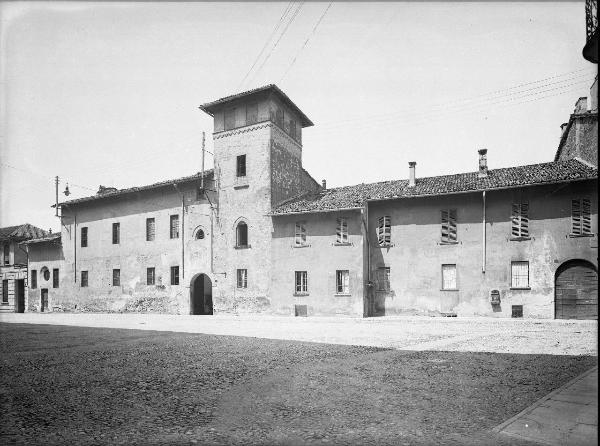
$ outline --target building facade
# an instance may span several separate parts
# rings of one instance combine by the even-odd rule
[[[481,150],[475,172],[419,179],[415,163],[410,163],[409,179],[328,189],[315,181],[302,167],[302,132],[313,123],[278,87],[271,85],[204,104],[200,108],[214,118],[214,171],[187,177],[143,187],[119,190],[101,189],[97,195],[62,203],[60,253],[53,253],[47,242],[29,243],[31,273],[59,269],[58,286],[31,290],[29,309],[33,309],[47,297],[46,308],[73,311],[153,311],[186,314],[211,314],[219,312],[266,312],[278,314],[371,316],[399,314],[511,316],[549,318],[597,318],[597,166],[580,155],[590,153],[591,138],[563,138],[562,147],[553,162],[488,171],[486,151]]]
[[[21,246],[21,242],[45,236],[48,232],[27,223],[22,225],[0,228],[0,244],[1,252],[0,277],[0,312],[24,312],[26,307],[28,280],[28,259],[26,250]]]

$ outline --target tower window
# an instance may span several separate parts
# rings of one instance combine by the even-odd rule
[[[248,245],[248,227],[246,223],[242,221],[242,222],[238,223],[237,227],[236,228],[236,247],[247,247]]]
[[[247,106],[246,113],[246,124],[248,125],[253,124],[258,122],[258,106],[257,102],[252,104],[248,104]]]
[[[203,230],[202,229],[198,229],[198,231],[196,233],[196,239],[200,240],[204,239],[205,235]]]
[[[246,155],[238,155],[236,161],[236,173],[237,177],[242,177],[246,176]]]
[[[230,130],[235,128],[235,114],[236,108],[231,108],[233,109],[226,110],[224,114],[224,129],[226,130]]]

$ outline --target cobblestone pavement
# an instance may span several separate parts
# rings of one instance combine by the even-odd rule
[[[7,322],[54,324],[96,327],[141,329],[254,337],[351,345],[357,345],[416,350],[470,351],[535,354],[540,353],[562,355],[598,355],[598,321],[516,319],[495,318],[396,317],[370,318],[317,317],[301,318],[277,316],[242,316],[228,315],[206,316],[142,314],[39,313],[20,314],[0,314],[0,321]]]
[[[378,444],[526,445],[530,443],[492,433],[494,427],[597,363],[596,356],[578,356],[447,351],[416,351],[203,334],[11,323],[0,325],[1,353],[0,388],[2,405],[1,440],[3,444]]]

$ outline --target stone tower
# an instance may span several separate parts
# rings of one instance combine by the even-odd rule
[[[218,215],[214,229],[213,270],[213,298],[215,311],[255,311],[268,310],[270,305],[272,219],[269,214],[273,206],[282,201],[320,186],[302,169],[302,129],[313,125],[306,115],[275,85],[270,85],[203,104],[200,108],[214,118],[214,140],[215,186],[218,197]]]

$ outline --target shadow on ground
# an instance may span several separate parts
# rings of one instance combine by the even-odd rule
[[[3,417],[0,434],[4,444],[289,444],[517,444],[491,433],[492,428],[597,363],[597,357],[444,352],[421,352],[239,337],[117,329],[84,328],[50,325],[0,324],[2,363],[0,387]]]

